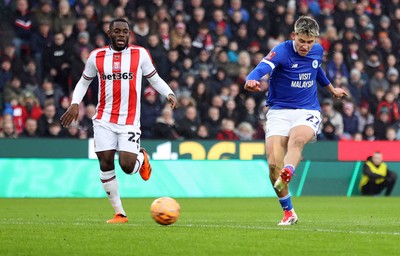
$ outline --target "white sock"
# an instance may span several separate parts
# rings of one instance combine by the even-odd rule
[[[142,152],[139,152],[138,156],[137,154],[136,164],[135,164],[133,172],[130,174],[134,174],[138,172],[142,165],[144,160],[144,156]]]
[[[126,214],[123,208],[121,200],[119,193],[119,185],[114,170],[113,170],[105,172],[101,171],[100,172],[100,177],[102,184],[103,188],[107,194],[109,200],[111,204],[114,209],[116,214],[118,213],[122,214],[126,216]]]

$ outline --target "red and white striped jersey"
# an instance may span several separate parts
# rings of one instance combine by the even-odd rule
[[[100,48],[92,51],[88,59],[83,72],[83,77],[88,80],[93,79],[97,74],[99,82],[98,102],[95,115],[92,119],[99,119],[113,123],[140,126],[140,120],[141,93],[142,81],[142,76],[149,78],[154,75],[156,71],[151,58],[148,52],[145,48],[137,46],[129,46],[121,51],[116,51],[109,47]]]

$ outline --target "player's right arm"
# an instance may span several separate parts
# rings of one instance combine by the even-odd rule
[[[282,60],[286,58],[284,47],[284,43],[281,43],[270,51],[268,55],[264,57],[262,61],[250,72],[246,79],[246,82],[243,88],[251,92],[256,92],[261,91],[259,80],[264,76],[272,71]]]
[[[89,86],[94,78],[97,72],[97,70],[94,64],[94,54],[91,54],[88,59],[81,77],[76,86],[73,93],[72,97],[71,104],[65,113],[61,116],[60,121],[62,126],[67,127],[74,121],[78,121],[79,109],[79,105],[85,95],[87,91]]]

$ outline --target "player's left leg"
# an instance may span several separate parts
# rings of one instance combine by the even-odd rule
[[[293,167],[296,167],[302,158],[302,152],[304,147],[308,142],[312,140],[315,135],[315,132],[308,126],[301,125],[295,127],[291,129],[290,134],[289,132],[288,148],[287,152],[284,158],[284,166],[289,165]]]
[[[307,110],[300,109],[291,111],[290,115],[291,115],[293,121],[288,135],[289,137],[287,148],[287,152],[284,158],[284,166],[280,173],[280,176],[275,184],[278,188],[285,184],[289,183],[291,179],[295,172],[295,169],[302,157],[302,151],[305,144],[306,144],[316,137],[321,121],[321,116],[319,111],[313,110]]]
[[[145,149],[140,147],[140,137],[141,133],[139,128],[131,125],[128,126],[120,127],[120,132],[118,138],[118,149],[120,153],[119,158],[119,162],[122,169],[125,173],[129,174],[133,174],[139,172],[143,180],[147,181],[150,177],[152,169],[150,164],[148,155]]]
[[[141,174],[142,179],[146,181],[150,178],[152,169],[149,160],[148,155],[145,149],[140,147],[140,151],[136,154],[124,151],[121,151],[119,157],[119,162],[122,169],[125,173],[130,174],[134,174],[138,172],[139,171],[140,176]]]

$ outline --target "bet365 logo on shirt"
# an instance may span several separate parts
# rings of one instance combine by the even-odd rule
[[[114,80],[129,79],[133,79],[133,73],[131,72],[123,72],[125,73],[120,73],[106,74],[102,74],[102,80]]]

